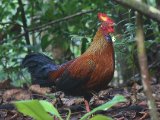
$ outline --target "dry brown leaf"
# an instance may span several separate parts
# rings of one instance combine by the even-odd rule
[[[84,99],[82,98],[76,98],[72,97],[74,98],[61,98],[62,101],[65,106],[70,106],[75,104],[76,105],[80,104],[84,102]]]
[[[30,86],[29,90],[35,93],[39,94],[44,95],[50,92],[51,90],[51,89],[47,87],[43,87],[43,88],[39,86],[41,85],[33,85],[31,86]]]
[[[31,96],[30,92],[26,91],[28,90],[18,89],[10,89],[12,90],[8,90],[4,92],[3,96],[2,96],[4,101],[17,100],[26,100],[31,98]]]

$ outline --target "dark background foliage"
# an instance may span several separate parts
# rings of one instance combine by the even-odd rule
[[[23,6],[18,2],[21,0],[1,0],[0,3],[0,51],[0,80],[11,79],[13,84],[19,86],[25,83],[30,83],[30,79],[28,79],[28,73],[24,70],[21,69],[20,64],[23,57],[30,51],[39,52],[43,52],[54,59],[57,64],[59,64],[76,57],[82,54],[87,48],[90,44],[94,36],[99,24],[97,17],[97,12],[102,12],[106,13],[113,18],[116,24],[115,29],[115,33],[113,36],[115,49],[116,67],[114,82],[115,85],[119,84],[124,83],[128,84],[128,81],[140,79],[139,74],[139,67],[137,58],[137,54],[135,40],[135,15],[133,10],[125,8],[117,4],[111,0],[106,1],[106,0],[40,0],[22,0]],[[158,23],[153,21],[149,18],[145,18],[144,24],[145,32],[145,43],[147,51],[148,61],[150,73],[152,78],[158,82],[159,81],[160,67],[160,61],[159,63],[160,55],[160,28]],[[158,0],[148,0],[145,2],[155,7],[159,6]],[[27,41],[25,32],[24,27],[27,31],[29,36],[29,41]],[[26,22],[22,20],[24,20],[23,15],[25,15]],[[62,19],[68,16],[69,18],[65,20]],[[27,26],[24,26],[24,22],[25,22]],[[24,9],[24,12],[21,10]],[[75,16],[71,16],[75,14]],[[56,22],[54,21],[59,20]]]

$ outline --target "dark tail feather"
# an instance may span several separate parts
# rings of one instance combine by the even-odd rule
[[[34,53],[27,55],[23,60],[21,65],[23,66],[21,67],[25,67],[29,69],[28,70],[31,75],[32,79],[32,83],[35,84],[40,84],[42,86],[52,86],[54,84],[54,80],[50,80],[49,77],[48,73],[52,71],[57,71],[58,69],[58,65],[55,65],[53,62],[53,60],[46,56],[46,55],[38,53]]]

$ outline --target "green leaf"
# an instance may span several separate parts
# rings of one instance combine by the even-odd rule
[[[112,100],[102,105],[101,105],[98,107],[94,109],[90,112],[85,114],[80,120],[84,120],[88,118],[88,116],[89,116],[94,113],[101,110],[105,110],[103,111],[107,110],[116,104],[120,102],[125,102],[126,100],[124,96],[120,95],[116,95]]]
[[[46,112],[52,113],[51,114],[56,116],[57,117],[61,120],[63,120],[60,115],[56,108],[50,103],[44,100],[41,100],[39,101],[41,105],[42,105]]]
[[[49,34],[45,34],[42,38],[41,40],[41,44],[42,50],[45,50],[50,43],[52,42],[49,36]]]
[[[88,120],[114,120],[112,118],[102,115],[96,115],[90,119]]]
[[[18,111],[24,114],[25,115],[31,116],[32,117],[37,120],[53,120],[52,116],[49,115],[45,110],[41,104],[38,100],[26,100],[24,101],[19,101],[14,103]]]

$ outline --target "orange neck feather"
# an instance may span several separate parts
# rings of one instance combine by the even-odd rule
[[[96,33],[96,34],[93,39],[93,41],[90,46],[85,53],[87,54],[91,53],[100,52],[105,49],[110,48],[109,46],[113,47],[111,46],[113,46],[112,43],[113,42],[108,42],[105,38],[103,31],[99,28],[97,32]]]

